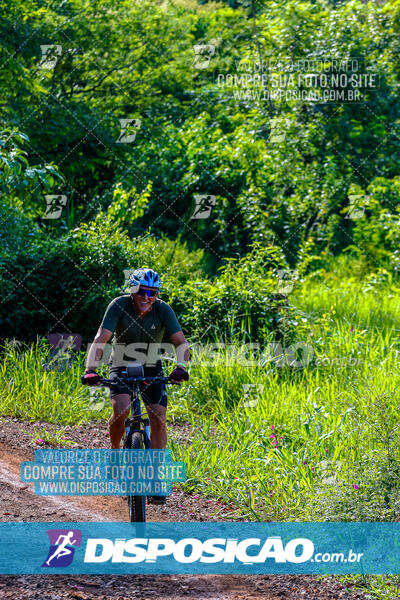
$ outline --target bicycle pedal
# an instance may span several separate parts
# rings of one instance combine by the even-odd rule
[[[147,499],[148,504],[163,505],[167,504],[166,503],[166,496],[148,496]]]

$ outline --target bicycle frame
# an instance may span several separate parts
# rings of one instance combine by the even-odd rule
[[[143,437],[143,440],[145,449],[151,449],[150,436],[150,422],[148,418],[143,418],[141,410],[141,402],[139,394],[139,382],[135,381],[133,384],[133,392],[131,397],[130,410],[130,414],[125,421],[125,425],[126,439],[135,432],[140,432]]]
[[[118,387],[118,380],[124,382],[124,384],[132,384],[132,391],[130,403],[130,414],[126,419],[124,424],[125,428],[125,435],[124,448],[131,448],[132,435],[139,433],[145,449],[151,449],[150,436],[150,419],[142,417],[140,394],[140,383],[147,383],[156,382],[164,384],[170,383],[177,383],[170,380],[170,378],[161,376],[153,377],[144,377],[143,367],[136,365],[121,373],[121,377],[112,380],[100,378],[99,384],[109,387],[111,390]],[[129,512],[131,522],[145,522],[146,518],[146,502],[145,497],[132,495],[125,497],[128,500]],[[137,442],[137,435],[135,435],[134,442]],[[138,448],[137,443],[134,447]],[[139,377],[136,373],[140,373]]]
[[[150,422],[148,418],[143,418],[141,411],[141,403],[139,393],[139,387],[140,383],[145,383],[157,382],[165,384],[172,383],[168,377],[147,377],[142,376],[138,377],[126,377],[116,378],[121,380],[126,384],[132,383],[132,393],[130,407],[130,415],[125,421],[125,426],[126,438],[136,432],[140,432],[143,437],[143,440],[145,449],[150,449]],[[117,385],[117,381],[115,380],[111,381],[106,379],[101,379],[100,383],[111,388]]]

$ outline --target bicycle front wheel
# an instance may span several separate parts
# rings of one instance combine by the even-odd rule
[[[127,499],[128,500],[129,516],[130,522],[145,522],[146,518],[146,496],[128,496]],[[139,450],[143,448],[142,441],[142,436],[140,432],[134,432],[130,437],[129,435],[126,444],[126,449],[137,449]]]

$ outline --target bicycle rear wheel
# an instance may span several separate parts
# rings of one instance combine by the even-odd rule
[[[145,522],[146,518],[146,496],[127,496],[128,503],[129,513],[130,522]],[[143,448],[142,441],[142,436],[140,432],[134,432],[132,435],[128,436],[125,447],[128,449],[139,449],[139,450]]]

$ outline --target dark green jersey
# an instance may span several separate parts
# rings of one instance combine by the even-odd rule
[[[165,302],[157,298],[153,304],[151,309],[142,319],[135,310],[132,299],[129,295],[123,295],[113,300],[106,309],[101,326],[113,332],[114,349],[111,355],[110,365],[118,366],[123,355],[135,356],[134,352],[135,348],[142,348],[145,353],[151,344],[154,356],[154,345],[162,342],[164,334],[171,335],[181,330],[173,309]],[[130,352],[123,353],[122,348],[131,345]],[[120,345],[118,352],[116,352],[116,345]]]

